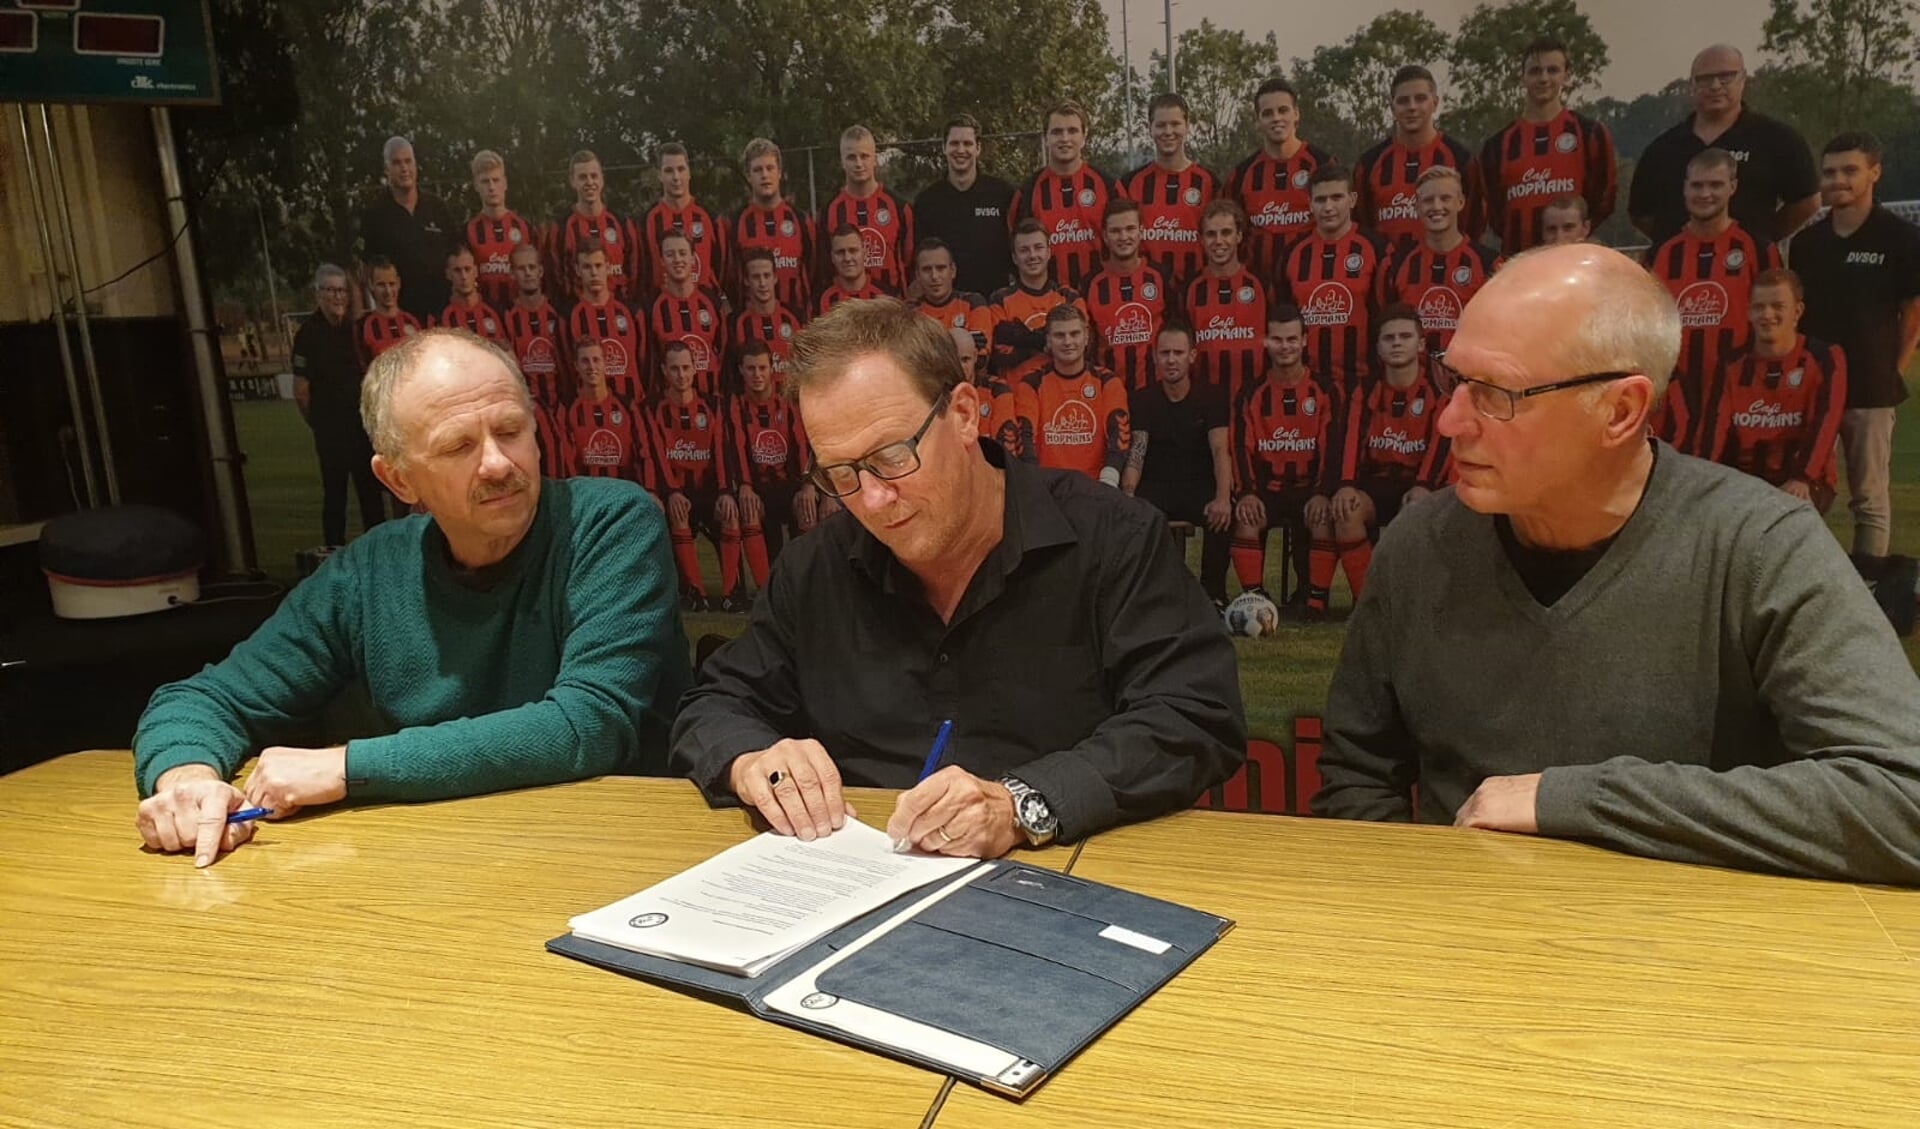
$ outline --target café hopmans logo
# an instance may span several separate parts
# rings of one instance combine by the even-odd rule
[[[864,226],[859,229],[864,255],[864,266],[870,270],[883,267],[886,259],[887,243],[883,234],[874,228]],[[886,212],[883,208],[879,214],[881,224],[885,223]]]
[[[603,357],[604,371],[609,377],[625,375],[628,370],[628,355],[622,344],[617,340],[610,338],[603,338],[601,342]]]
[[[1092,410],[1083,400],[1064,400],[1043,427],[1044,442],[1049,446],[1063,447],[1090,446],[1095,443],[1098,433],[1098,425]]]
[[[1049,243],[1053,246],[1066,246],[1093,243],[1096,239],[1095,232],[1076,217],[1059,219],[1049,237]]]
[[[1345,287],[1333,282],[1323,282],[1314,289],[1302,309],[1303,325],[1307,328],[1339,327],[1351,324],[1354,308],[1353,294]]]
[[[1805,412],[1789,411],[1782,404],[1762,399],[1755,399],[1745,410],[1734,412],[1732,421],[1735,426],[1746,430],[1763,431],[1783,431],[1802,427],[1805,420]]]
[[[1526,169],[1519,181],[1508,187],[1506,196],[1509,201],[1544,196],[1570,195],[1577,191],[1572,177],[1553,177],[1551,169],[1537,166]],[[1562,134],[1562,140],[1570,139],[1572,135]]]
[[[1138,302],[1122,304],[1109,325],[1106,336],[1109,347],[1135,346],[1150,343],[1153,333],[1153,317],[1149,308]]]
[[[1683,327],[1690,328],[1705,328],[1718,327],[1724,323],[1730,308],[1729,297],[1724,287],[1716,281],[1705,280],[1691,283],[1682,290],[1676,300]]]
[[[1456,330],[1463,303],[1454,291],[1446,287],[1431,287],[1422,294],[1417,309],[1421,325],[1428,330]]]
[[[1264,229],[1272,228],[1287,229],[1307,226],[1311,221],[1311,213],[1303,208],[1294,208],[1288,202],[1267,200],[1258,211],[1249,218],[1254,227]]]
[[[1143,232],[1143,238],[1146,242],[1154,244],[1186,244],[1197,243],[1199,238],[1197,230],[1184,227],[1176,216],[1161,215],[1156,217],[1151,226]]]
[[[618,467],[624,458],[624,447],[618,437],[606,429],[596,428],[581,449],[580,460],[585,466]]]
[[[779,467],[787,463],[789,448],[785,437],[778,429],[758,429],[752,440],[751,448],[753,460],[756,465],[768,467]]]
[[[1282,426],[1274,429],[1270,437],[1259,438],[1256,442],[1257,452],[1265,454],[1290,453],[1312,453],[1318,449],[1318,435],[1303,435],[1299,428]],[[1314,414],[1313,402],[1310,397],[1303,405],[1303,412],[1310,416]]]

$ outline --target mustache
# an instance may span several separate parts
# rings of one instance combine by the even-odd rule
[[[513,477],[502,483],[493,485],[485,485],[475,490],[472,500],[477,504],[483,503],[524,490],[530,485],[530,479],[525,475],[516,471]]]

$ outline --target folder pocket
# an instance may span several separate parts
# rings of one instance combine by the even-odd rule
[[[819,990],[996,1047],[1052,1069],[1141,999],[1144,992],[1054,960],[915,920],[903,924],[820,976]]]
[[[1054,909],[969,886],[922,912],[916,922],[1058,964],[1140,993],[1149,990],[1184,961],[1184,953],[1173,951],[1161,956],[1103,935],[1112,923],[1064,910]]]
[[[1219,920],[1179,905],[1041,869],[1008,864],[969,886],[963,893],[985,892],[1059,912],[1075,914],[1103,925],[1113,924],[1162,941],[1186,953],[1200,952],[1218,938],[1221,926]],[[983,914],[998,913],[997,909],[982,907]]]

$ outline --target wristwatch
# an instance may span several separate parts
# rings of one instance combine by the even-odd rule
[[[1050,844],[1057,834],[1058,821],[1044,797],[1027,784],[1012,776],[1004,776],[999,781],[1009,792],[1013,800],[1015,825],[1024,836],[1029,846],[1038,847]]]

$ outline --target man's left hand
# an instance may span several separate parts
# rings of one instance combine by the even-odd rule
[[[906,841],[922,851],[959,857],[998,858],[1026,840],[1015,823],[1012,795],[1000,783],[981,779],[954,765],[937,772],[901,796],[885,831],[896,844]]]
[[[1498,776],[1486,778],[1458,811],[1453,825],[1462,828],[1474,828],[1537,835],[1536,800],[1541,773],[1524,775]]]
[[[287,817],[302,808],[339,802],[346,796],[345,754],[347,748],[343,745],[327,748],[270,747],[262,751],[245,784],[244,792],[248,806],[271,808],[275,818]]]
[[[1226,532],[1230,530],[1234,516],[1233,506],[1229,498],[1221,497],[1208,502],[1203,509],[1203,516],[1208,529],[1217,532]]]

